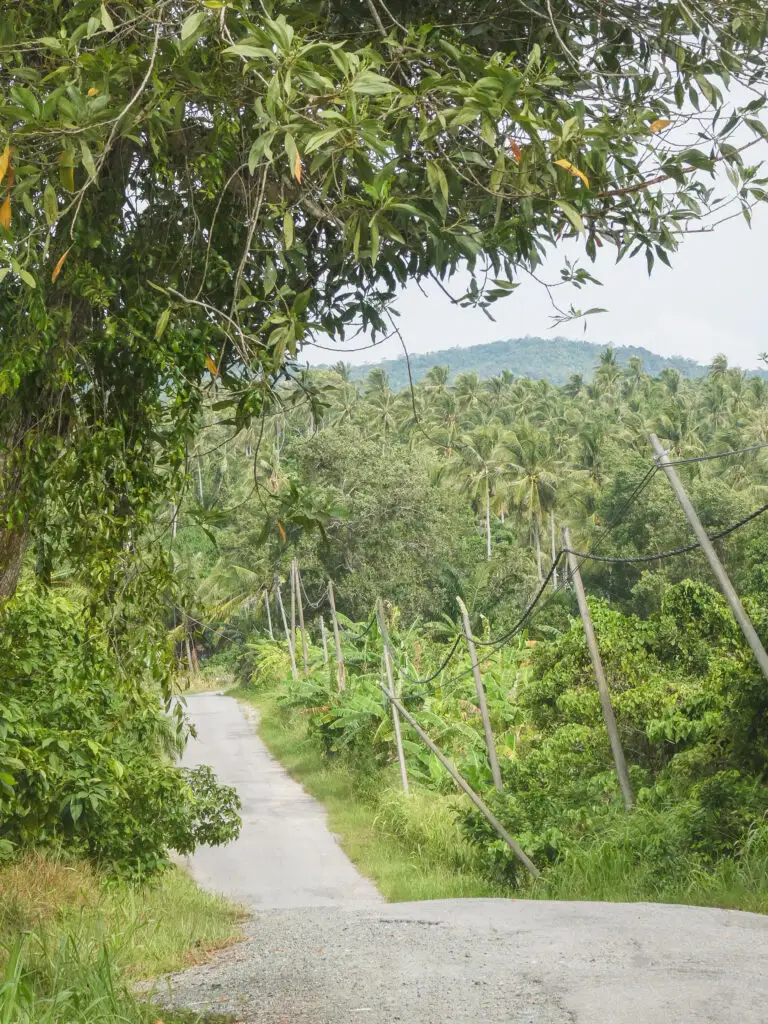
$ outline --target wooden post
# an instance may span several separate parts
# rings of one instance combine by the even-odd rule
[[[691,501],[658,438],[655,434],[650,434],[650,441],[656,455],[657,464],[663,469],[719,584],[721,589],[731,608],[738,624],[759,665],[764,676],[768,681],[768,655],[740,599],[705,530]]]
[[[571,549],[569,528],[563,527],[563,544],[566,549],[569,568],[576,592],[578,605],[584,628],[597,685],[604,718],[608,734],[616,770],[625,806],[628,811],[633,807],[634,799],[624,754],[619,735],[609,690],[602,663],[577,559]]]
[[[327,640],[323,614],[319,615],[319,622],[324,658],[324,662],[327,666],[329,660]]]
[[[296,587],[295,560],[292,558],[290,571],[291,595],[291,621],[290,625],[291,637],[291,643],[294,653],[296,650]]]
[[[554,512],[550,509],[550,522],[551,544],[551,554],[553,567],[553,590],[558,591],[558,573],[556,565],[557,558],[555,532],[555,523]]]
[[[268,590],[264,590],[264,601],[266,612],[268,628],[270,639],[274,640],[274,636],[272,624],[269,600],[269,594]]]
[[[397,708],[393,702],[395,695],[390,644],[381,599],[377,599],[376,612],[379,628],[383,643],[383,653],[393,720],[395,738],[400,770],[401,782],[405,794],[409,795],[409,786],[404,752],[401,733],[399,713]]]
[[[488,711],[484,687],[477,659],[476,649],[472,637],[468,612],[462,599],[457,597],[463,623],[464,633],[468,648],[472,665],[479,707],[482,719],[492,776],[495,788],[500,792],[504,792],[492,728]]]
[[[541,874],[519,845],[508,833],[479,796],[472,789],[460,774],[451,761],[445,756],[413,717],[402,704],[397,697],[391,696],[380,682],[379,686],[399,713],[411,726],[425,745],[441,762],[459,787],[470,799],[497,833],[505,842],[534,878],[538,878]]]
[[[329,579],[328,586],[328,596],[331,609],[331,613],[335,644],[337,668],[337,680],[339,692],[343,692],[345,688],[345,669],[341,645],[334,595],[333,583]]]
[[[297,561],[294,561],[295,589],[301,635],[302,639],[302,647],[304,670],[305,676],[309,674],[309,669],[308,648],[301,591],[301,580],[300,573]]]
[[[291,640],[290,632],[282,599],[278,580],[276,576],[275,583],[275,589],[276,599],[281,615],[289,651],[293,679],[297,681],[298,675],[296,665],[294,649]]]

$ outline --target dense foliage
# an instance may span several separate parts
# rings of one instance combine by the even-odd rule
[[[202,393],[216,381],[240,426],[259,414],[303,341],[319,333],[336,339],[360,330],[389,331],[388,308],[402,284],[432,275],[446,278],[462,263],[473,279],[465,302],[485,304],[508,295],[564,236],[577,238],[589,260],[601,246],[666,262],[688,221],[718,220],[725,202],[745,213],[765,196],[755,144],[763,142],[762,97],[730,87],[759,81],[765,66],[768,17],[761,0],[712,5],[696,0],[638,3],[561,0],[515,4],[491,0],[478,7],[452,3],[321,3],[316,0],[179,0],[55,1],[5,5],[0,32],[0,241],[0,314],[4,339],[0,368],[0,598],[12,592],[29,538],[44,549],[43,562],[72,557],[111,598],[162,495],[178,495]],[[563,278],[579,285],[589,274],[570,264]]]
[[[585,564],[585,579],[638,806],[630,816],[624,812],[584,636],[571,588],[551,589],[525,628],[499,647],[479,648],[505,793],[494,793],[472,675],[464,649],[433,679],[457,630],[456,595],[468,600],[477,634],[486,641],[513,624],[550,565],[550,519],[570,522],[580,548],[617,556],[652,555],[690,542],[689,528],[664,477],[645,480],[652,465],[646,431],[656,429],[681,457],[768,444],[768,385],[716,360],[705,377],[688,381],[672,369],[650,378],[636,361],[622,369],[609,349],[589,384],[574,376],[562,389],[505,374],[486,382],[466,373],[449,385],[444,371],[433,371],[412,393],[394,394],[378,369],[361,385],[345,379],[345,368],[305,375],[301,385],[318,399],[313,406],[292,404],[291,391],[260,437],[220,441],[215,452],[201,454],[197,496],[212,514],[219,500],[228,503],[204,547],[196,527],[181,528],[175,551],[197,599],[198,643],[240,652],[240,676],[304,716],[330,758],[342,758],[360,774],[390,765],[395,755],[392,717],[380,690],[382,643],[371,617],[375,596],[385,599],[404,701],[542,868],[561,865],[593,844],[666,883],[735,863],[763,832],[768,806],[768,707],[765,682],[699,552],[637,564]],[[708,530],[722,530],[763,505],[768,487],[768,446],[680,467]],[[292,681],[285,642],[268,640],[263,596],[278,574],[288,608],[288,563],[297,557],[305,580],[304,608],[311,636],[307,678],[297,642],[298,680]],[[719,545],[763,640],[768,643],[765,519],[756,518]],[[489,875],[519,881],[518,864],[475,811],[461,815],[466,836],[477,843]],[[347,689],[339,694],[333,658],[326,665],[316,615],[329,613],[322,585],[334,579],[347,672]],[[446,793],[453,786],[435,757],[405,730],[410,780],[428,791]],[[313,531],[296,526],[291,515],[311,523],[318,508],[326,510]],[[273,604],[273,632],[282,638],[282,620]],[[220,426],[204,433],[210,445]]]
[[[197,643],[224,639],[252,614],[258,590],[298,552],[314,595],[330,573],[338,578],[341,609],[359,616],[383,586],[406,620],[451,615],[456,591],[502,624],[519,608],[544,565],[549,511],[560,510],[584,535],[619,498],[622,471],[641,472],[641,436],[650,415],[663,435],[688,449],[765,431],[764,386],[722,372],[693,392],[674,374],[650,382],[635,364],[626,377],[609,357],[591,385],[575,378],[562,393],[502,376],[486,387],[469,374],[448,388],[446,374],[432,371],[411,406],[372,374],[362,396],[343,374],[301,375],[293,362],[305,340],[390,330],[392,302],[403,284],[467,268],[471,281],[464,303],[484,306],[508,296],[564,237],[574,238],[591,261],[600,247],[667,263],[686,227],[750,210],[766,198],[757,147],[767,136],[754,86],[765,74],[768,16],[761,0],[728,3],[570,0],[348,4],[315,0],[54,0],[4,5],[0,31],[0,459],[0,573],[3,829],[12,844],[64,842],[126,870],[151,870],[167,848],[233,834],[234,800],[204,773],[186,777],[167,762],[169,732],[158,701],[170,692],[161,649],[171,629],[193,668]],[[761,471],[757,461],[729,480],[728,510],[752,494]],[[561,281],[578,287],[591,278],[584,268],[568,262]],[[195,596],[185,602],[167,548],[174,540],[178,569]],[[599,584],[627,601],[632,579]],[[712,492],[707,521],[725,517],[725,504]],[[84,591],[56,592],[64,576]],[[625,459],[616,447],[622,436],[635,454]],[[662,508],[667,533],[680,527]],[[29,575],[13,600],[25,564]]]
[[[29,848],[64,848],[68,854],[80,853],[119,873],[146,877],[167,863],[168,848],[188,854],[200,843],[217,844],[233,839],[239,829],[239,800],[234,790],[216,783],[209,768],[180,769],[171,762],[184,745],[185,733],[180,714],[172,718],[162,712],[158,690],[147,685],[145,679],[126,685],[99,620],[88,615],[82,599],[67,592],[37,591],[25,583],[0,614],[0,855]]]
[[[483,380],[500,376],[504,371],[528,378],[546,380],[553,385],[563,385],[576,373],[589,382],[599,364],[600,357],[608,347],[588,342],[556,338],[528,337],[441,350],[436,344],[435,350],[425,354],[412,353],[409,357],[411,377],[405,357],[383,360],[375,364],[350,367],[350,379],[363,381],[373,367],[385,371],[391,390],[398,392],[407,388],[411,380],[421,382],[432,368],[448,368],[450,383],[461,373],[475,373]],[[646,373],[656,377],[665,369],[677,370],[686,378],[706,376],[707,368],[691,359],[660,356],[644,348],[635,346],[619,346],[614,349],[618,365],[624,370],[632,358],[641,360]]]

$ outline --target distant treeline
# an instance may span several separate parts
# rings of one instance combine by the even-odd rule
[[[508,369],[516,376],[547,380],[554,385],[563,385],[573,373],[590,380],[599,362],[600,356],[609,346],[560,338],[550,339],[529,337],[499,341],[462,348],[455,347],[424,354],[413,354],[410,359],[414,381],[421,381],[434,366],[448,366],[451,379],[463,372],[475,372],[483,379],[489,379]],[[707,374],[707,367],[692,360],[680,357],[662,357],[642,347],[622,346],[614,348],[619,366],[626,367],[632,357],[641,358],[646,374],[657,377],[666,367],[678,370],[687,378],[697,378]],[[398,392],[408,385],[407,361],[402,357],[351,368],[351,380],[363,380],[374,366],[386,371],[391,389]],[[754,375],[768,378],[767,371],[754,371]]]

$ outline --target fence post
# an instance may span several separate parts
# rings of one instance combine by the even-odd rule
[[[309,668],[308,649],[301,590],[301,580],[298,562],[294,560],[295,587],[300,629],[302,640],[302,649],[304,669],[305,676],[309,674]]]
[[[657,464],[663,469],[692,529],[729,604],[745,638],[753,653],[764,676],[768,681],[768,655],[741,601],[704,528],[692,503],[656,434],[650,434],[649,439],[655,453]]]
[[[422,741],[444,766],[459,787],[470,799],[497,833],[534,878],[540,877],[540,872],[518,844],[509,834],[478,795],[472,789],[460,774],[451,761],[445,756],[413,717],[396,697],[390,695],[380,682],[379,686],[399,713],[411,726]]]
[[[329,660],[327,640],[326,631],[324,621],[324,617],[321,613],[319,617],[319,622],[324,658],[324,662],[327,666]]]
[[[409,786],[404,752],[402,742],[399,713],[396,706],[392,701],[395,696],[390,644],[380,597],[376,604],[376,614],[383,643],[383,653],[392,713],[397,752],[399,762],[401,781],[404,793],[409,795]]]
[[[338,691],[343,692],[346,684],[345,677],[345,669],[340,639],[334,594],[333,583],[329,579],[328,586],[328,595],[331,613],[335,644],[337,667],[337,675]]]
[[[279,582],[276,575],[275,582],[275,589],[276,601],[280,611],[289,650],[291,664],[292,676],[294,680],[298,679],[294,650],[291,640],[290,632],[282,599]]]
[[[568,566],[576,592],[579,610],[583,624],[595,676],[604,718],[608,733],[615,766],[626,810],[632,809],[634,799],[630,780],[609,691],[581,576],[578,562],[571,549],[570,533],[567,527],[563,527],[563,545],[567,552]]]
[[[272,624],[268,590],[264,590],[264,600],[266,612],[268,628],[270,639],[274,640],[274,636]]]
[[[492,776],[495,788],[500,792],[504,792],[492,728],[488,710],[484,686],[477,659],[476,649],[473,641],[468,613],[462,598],[456,597],[462,617],[464,634],[467,644],[472,665],[479,707],[482,719]]]

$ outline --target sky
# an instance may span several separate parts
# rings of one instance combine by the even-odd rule
[[[580,291],[563,287],[556,292],[559,304],[578,308],[605,307],[608,312],[552,328],[552,305],[543,287],[527,279],[513,295],[490,308],[496,322],[489,321],[480,310],[462,309],[452,304],[435,285],[425,286],[426,297],[415,284],[406,288],[397,305],[401,332],[410,353],[425,353],[456,346],[463,347],[503,339],[531,336],[546,338],[565,337],[603,344],[638,345],[665,356],[682,355],[707,365],[717,353],[725,353],[732,365],[755,368],[760,354],[768,350],[768,210],[756,210],[751,230],[741,217],[720,226],[711,234],[693,234],[683,240],[677,254],[671,257],[672,270],[659,263],[649,279],[644,254],[616,265],[603,249],[594,267],[585,257],[580,263],[602,282],[602,287],[588,286]],[[301,354],[311,363],[329,363],[341,358],[350,363],[368,363],[403,355],[400,341],[396,337],[369,351],[344,353],[344,346],[338,346],[339,355],[306,347]],[[564,248],[555,254],[539,276],[551,282],[558,280],[564,255],[576,255]],[[467,280],[458,274],[449,290],[460,296]],[[358,339],[346,348],[364,345],[366,339]]]

